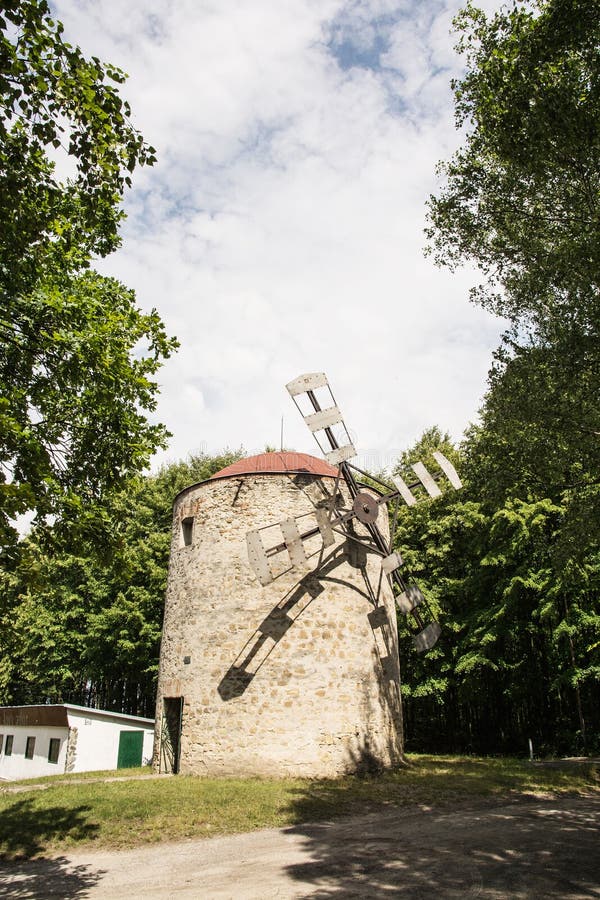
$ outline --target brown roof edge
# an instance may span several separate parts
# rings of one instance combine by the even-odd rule
[[[0,727],[11,726],[45,726],[68,727],[67,708],[63,705],[40,705],[38,706],[6,707],[0,707]]]

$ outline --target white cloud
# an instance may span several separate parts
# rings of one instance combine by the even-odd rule
[[[467,293],[474,274],[438,272],[422,254],[425,199],[435,188],[434,164],[456,146],[448,79],[459,70],[447,26],[458,5],[438,1],[413,5],[383,0],[287,0],[286,4],[266,0],[172,1],[151,14],[143,2],[60,0],[55,8],[72,42],[131,73],[123,92],[132,105],[137,125],[158,150],[159,164],[137,173],[127,206],[123,248],[101,265],[136,289],[141,306],[156,307],[183,347],[161,372],[162,393],[158,414],[174,434],[167,458],[177,458],[198,447],[244,446],[255,449],[278,441],[281,415],[285,416],[286,443],[308,451],[314,448],[284,389],[284,383],[304,371],[325,370],[360,446],[385,454],[416,439],[423,428],[436,422],[457,436],[475,415],[501,324],[468,304]]]

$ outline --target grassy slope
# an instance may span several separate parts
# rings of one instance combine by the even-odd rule
[[[83,844],[99,847],[128,848],[143,843],[199,837],[280,826],[364,810],[374,804],[445,806],[492,797],[512,797],[544,793],[600,791],[599,773],[596,765],[539,767],[517,760],[417,756],[410,758],[411,765],[405,769],[367,778],[346,777],[334,780],[285,779],[217,779],[182,777],[152,780],[70,783],[68,778],[53,778],[47,790],[30,790],[15,794],[0,793],[0,853],[6,859],[32,856],[64,850]]]

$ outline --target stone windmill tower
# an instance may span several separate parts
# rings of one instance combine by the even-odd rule
[[[316,572],[306,572],[301,578],[291,569],[263,588],[248,561],[246,532],[276,520],[310,515],[332,497],[338,471],[331,464],[301,453],[268,453],[241,460],[179,494],[174,505],[172,544],[161,651],[154,765],[161,770],[200,774],[266,774],[327,776],[371,766],[396,764],[402,757],[402,726],[396,617],[392,592],[387,588],[377,601],[368,588],[379,580],[378,562],[337,534]]]
[[[438,639],[440,625],[428,619],[428,604],[419,589],[402,574],[402,559],[391,547],[386,503],[394,503],[394,523],[400,500],[413,506],[421,489],[432,497],[440,494],[438,486],[421,462],[413,466],[418,481],[409,485],[395,476],[393,488],[376,478],[363,485],[353,473],[366,475],[348,462],[356,454],[324,374],[300,376],[287,386],[315,437],[325,437],[327,462],[302,453],[267,453],[242,460],[178,494],[174,504],[171,551],[158,682],[154,766],[159,771],[203,774],[328,776],[389,766],[402,760],[403,738],[396,608],[417,623],[413,640],[418,651],[428,650]],[[434,455],[442,473],[458,488],[461,482],[449,462],[439,453]],[[310,404],[308,413],[297,401],[303,394]],[[327,407],[323,408],[320,392],[328,391]]]

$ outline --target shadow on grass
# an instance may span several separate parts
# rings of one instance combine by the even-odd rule
[[[0,860],[15,860],[31,858],[42,854],[56,841],[71,837],[74,841],[91,840],[98,831],[98,826],[90,821],[86,814],[90,811],[90,806],[81,806],[74,808],[55,806],[42,807],[33,798],[17,800],[5,806],[0,815]]]
[[[490,761],[422,760],[406,770],[370,777],[315,782],[297,792],[290,809],[297,823],[286,832],[300,840],[307,861],[285,867],[289,877],[316,898],[357,897],[539,897],[576,898],[600,896],[600,793],[536,798],[530,795],[531,777],[526,765],[498,761],[494,777],[490,777]],[[591,784],[595,781],[593,769],[586,774]],[[339,818],[340,813],[355,813],[351,818]],[[444,791],[444,797],[436,797],[436,791]]]
[[[433,757],[422,757],[397,770],[378,772],[368,765],[368,756],[362,761],[355,760],[355,768],[361,775],[335,779],[320,779],[312,782],[296,796],[290,811],[296,821],[315,821],[382,806],[450,808],[457,804],[489,802],[494,799],[511,799],[556,791],[570,790],[571,794],[600,787],[599,766],[594,763],[582,764],[577,771],[567,765],[546,770],[536,768],[527,763],[507,759],[488,760]]]
[[[88,891],[100,880],[104,873],[84,865],[72,866],[65,857],[40,858],[56,840],[68,837],[78,840],[93,838],[98,829],[88,818],[89,807],[83,805],[73,809],[57,806],[41,807],[32,799],[20,799],[5,807],[0,814],[0,897],[18,900],[26,898],[57,897],[66,900],[88,896]]]

